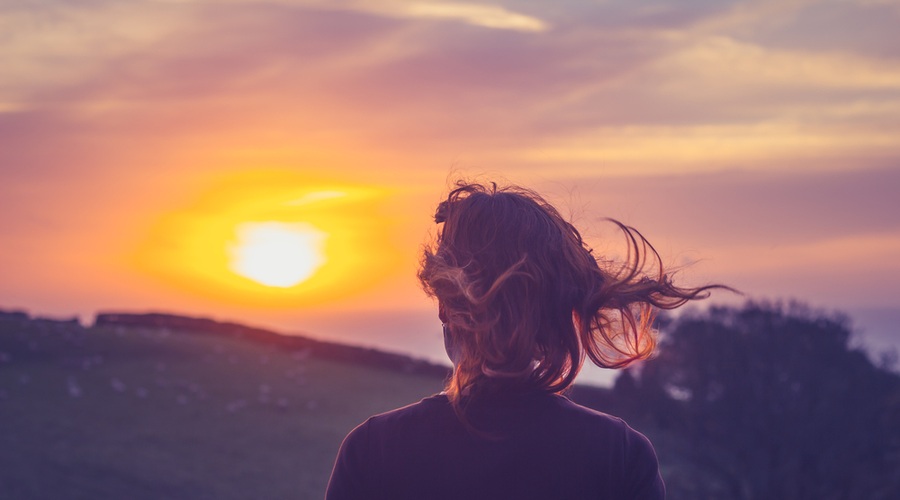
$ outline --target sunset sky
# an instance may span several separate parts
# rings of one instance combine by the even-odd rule
[[[0,309],[24,308],[37,315],[92,317],[97,310],[162,311],[204,316],[405,351],[438,360],[442,343],[434,305],[420,290],[414,275],[421,246],[433,232],[432,209],[458,176],[505,180],[538,189],[570,215],[599,252],[616,253],[616,232],[600,218],[611,216],[640,229],[671,265],[684,266],[683,283],[725,282],[753,298],[800,299],[815,307],[845,311],[878,343],[900,345],[891,325],[900,323],[900,4],[894,0],[751,1],[527,1],[483,2],[361,0],[8,0],[0,6]],[[270,286],[238,273],[244,266],[276,266],[302,281]],[[300,269],[265,252],[272,245],[304,255]]]

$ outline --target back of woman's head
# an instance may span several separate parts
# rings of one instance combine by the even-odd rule
[[[535,192],[515,186],[501,187],[460,182],[436,211],[435,222],[443,224],[433,245],[424,251],[419,277],[426,292],[437,298],[448,344],[456,365],[446,392],[455,404],[466,393],[538,389],[557,393],[573,383],[586,355],[598,366],[616,368],[649,357],[656,345],[651,325],[654,307],[670,309],[696,298],[703,298],[711,287],[681,288],[672,285],[654,248],[634,229],[612,220],[624,234],[629,249],[624,262],[618,263],[597,259],[576,228]]]

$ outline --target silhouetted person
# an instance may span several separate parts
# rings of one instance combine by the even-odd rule
[[[425,250],[418,277],[427,293],[437,299],[446,349],[455,368],[444,392],[403,408],[369,418],[346,437],[337,457],[325,497],[329,500],[360,499],[663,499],[666,494],[652,443],[620,419],[577,405],[561,395],[573,382],[586,356],[601,367],[618,368],[648,357],[656,346],[651,324],[654,308],[674,309],[689,300],[706,297],[709,287],[679,288],[667,276],[653,247],[634,229],[613,221],[624,232],[629,250],[626,262],[614,263],[593,255],[576,229],[536,193],[522,188],[460,183],[437,208],[434,221],[443,225],[434,244]]]

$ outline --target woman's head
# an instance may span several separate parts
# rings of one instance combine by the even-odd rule
[[[436,211],[435,222],[443,224],[433,245],[425,250],[418,275],[426,292],[438,299],[440,319],[444,322],[448,351],[452,351],[456,366],[447,391],[453,401],[469,390],[540,389],[556,393],[571,385],[586,355],[601,367],[621,367],[650,355],[656,343],[650,326],[654,307],[674,308],[692,299],[705,297],[709,287],[686,289],[673,286],[652,246],[635,230],[614,221],[624,234],[630,251],[622,264],[599,260],[585,244],[577,229],[535,192],[515,186],[501,187],[460,182]],[[652,276],[644,271],[652,266]]]

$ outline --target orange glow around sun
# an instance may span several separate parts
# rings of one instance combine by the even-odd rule
[[[228,303],[262,307],[294,307],[319,303],[350,295],[371,286],[395,270],[399,264],[398,250],[392,243],[393,221],[381,208],[389,193],[387,189],[322,181],[283,171],[251,171],[215,182],[188,205],[161,217],[134,254],[133,262],[140,271],[179,289]]]

